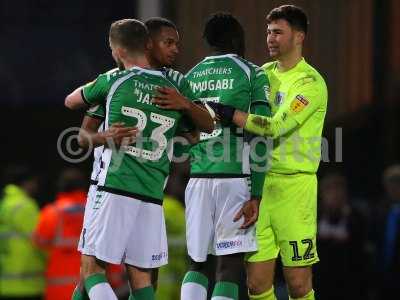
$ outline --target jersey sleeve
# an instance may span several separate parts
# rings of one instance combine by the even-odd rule
[[[267,76],[265,72],[262,68],[258,67],[256,67],[252,73],[251,80],[251,106],[258,105],[264,105],[268,106],[269,114],[270,116],[269,100],[270,88],[270,84]]]
[[[183,74],[179,73],[178,78],[178,82],[179,92],[184,96],[190,101],[194,101],[196,98],[188,80],[185,78]],[[196,127],[189,116],[184,115],[180,123],[179,128],[179,132],[184,133],[192,131],[196,128]]]
[[[326,110],[327,91],[324,83],[318,83],[315,78],[306,76],[296,81],[288,95],[288,98],[290,102],[288,106],[283,106],[277,111],[273,117],[264,117],[254,114],[250,114],[247,119],[245,126],[245,129],[258,135],[268,136],[274,138],[281,136],[294,129],[305,122],[309,117],[319,109]]]
[[[261,198],[267,165],[267,142],[265,138],[261,140],[253,135],[249,135],[249,139],[251,147],[250,163],[251,167],[251,172],[250,176],[251,182],[251,196]],[[268,79],[263,69],[256,67],[251,78],[251,94],[250,113],[266,117],[271,117],[271,110],[268,102],[269,92],[269,84]]]
[[[91,107],[86,111],[86,115],[91,117],[94,118],[104,120],[105,118],[105,109],[104,105],[99,104]]]
[[[82,97],[85,102],[90,106],[96,105],[99,104],[104,104],[109,91],[109,78],[106,74],[102,74],[97,77],[97,79],[85,85],[82,89]]]
[[[286,107],[287,111],[282,113],[285,113],[289,116],[295,119],[300,125],[304,123],[313,113],[319,109],[326,109],[325,105],[327,96],[327,92],[325,84],[318,82],[316,78],[312,76],[306,76],[296,81],[294,85],[289,93],[288,98],[290,102],[290,106]]]

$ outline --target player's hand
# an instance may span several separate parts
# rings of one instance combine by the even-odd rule
[[[260,200],[255,198],[253,198],[248,201],[244,203],[242,207],[236,215],[233,221],[236,222],[242,218],[242,216],[244,217],[244,221],[240,228],[241,229],[246,229],[253,225],[257,220],[258,218],[259,212],[259,208]]]
[[[152,100],[152,103],[163,109],[174,110],[181,110],[185,111],[189,109],[190,105],[190,104],[189,100],[188,100],[174,88],[165,87],[161,87],[157,89],[157,93]]]
[[[228,125],[232,123],[233,117],[235,112],[235,108],[231,106],[210,101],[206,103],[208,104],[207,105],[213,109],[217,117],[223,125]]]
[[[136,127],[128,126],[130,127],[126,126],[122,122],[118,122],[111,125],[110,128],[103,132],[103,136],[105,140],[107,144],[111,139],[116,146],[124,145],[127,145],[133,143],[136,139],[137,134],[138,135],[139,131]]]

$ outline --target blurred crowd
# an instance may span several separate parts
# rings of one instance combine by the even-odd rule
[[[80,254],[76,249],[82,227],[88,182],[84,174],[79,169],[69,168],[61,171],[56,186],[57,192],[54,201],[40,208],[40,202],[36,199],[39,186],[37,173],[25,166],[14,166],[4,169],[2,190],[0,196],[0,299],[36,299],[57,300],[70,299],[73,290],[79,278]],[[340,299],[377,299],[388,299],[393,295],[400,294],[400,285],[396,282],[400,274],[400,165],[391,165],[385,169],[382,175],[383,193],[381,197],[368,199],[355,198],[347,179],[343,174],[336,172],[325,172],[319,182],[318,251],[321,261],[314,268],[314,284],[320,300]],[[185,273],[187,260],[185,246],[184,210],[179,191],[184,182],[179,176],[175,176],[168,185],[169,194],[164,201],[164,206],[170,251],[169,265],[160,271],[157,283],[157,291],[159,299],[172,300],[179,299],[180,282]],[[120,299],[127,299],[129,295],[124,266],[110,266],[107,275]],[[278,278],[277,287],[278,299],[287,299],[282,281]]]

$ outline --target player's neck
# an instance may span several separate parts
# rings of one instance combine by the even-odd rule
[[[301,51],[294,51],[294,52],[287,55],[278,59],[278,64],[277,66],[279,71],[281,72],[285,72],[295,67],[302,59],[302,55]]]
[[[142,55],[144,56],[137,56],[128,58],[124,61],[123,62],[125,69],[129,69],[133,67],[137,67],[149,69],[151,68],[148,60],[146,56]]]

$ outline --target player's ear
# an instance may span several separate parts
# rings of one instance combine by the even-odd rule
[[[115,48],[115,52],[117,56],[117,57],[121,59],[122,58],[126,58],[128,56],[128,52],[125,48],[119,47],[118,46]]]
[[[295,38],[296,44],[303,44],[305,37],[305,33],[302,31],[296,31],[295,34]]]
[[[146,50],[152,50],[153,48],[153,44],[154,46],[153,41],[151,38],[149,38],[146,44]]]

